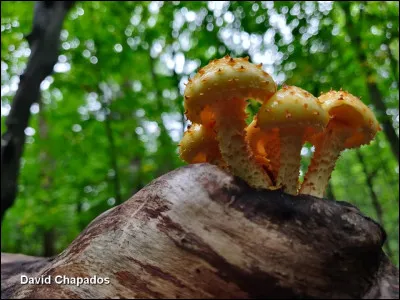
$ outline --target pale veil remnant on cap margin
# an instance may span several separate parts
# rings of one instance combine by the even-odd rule
[[[308,194],[319,197],[323,197],[323,195],[337,160],[341,152],[347,148],[356,148],[362,145],[370,143],[380,129],[380,125],[371,110],[358,98],[345,91],[331,91],[321,95],[319,98],[325,111],[330,114],[330,120],[325,131],[314,137],[315,152],[299,193]]]
[[[248,97],[261,102],[271,97],[276,91],[276,85],[271,76],[261,69],[261,65],[257,66],[249,62],[247,58],[232,58],[227,56],[221,59],[213,61],[197,73],[188,83],[184,92],[186,117],[193,122],[204,125],[214,124],[217,137],[222,157],[233,174],[243,179],[251,186],[257,188],[271,188],[273,183],[269,175],[257,162],[246,140],[246,115],[245,110]]]

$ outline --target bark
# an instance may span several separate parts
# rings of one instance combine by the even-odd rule
[[[1,271],[2,293],[1,298],[3,299],[5,295],[3,292],[3,283],[12,278],[13,276],[21,274],[34,274],[39,271],[45,266],[53,259],[49,258],[46,258],[29,256],[20,254],[1,253]]]
[[[13,100],[11,109],[6,121],[6,130],[2,137],[1,144],[1,221],[5,212],[14,202],[17,192],[17,184],[20,166],[20,159],[22,155],[25,141],[25,135],[24,130],[28,125],[30,117],[30,108],[33,103],[39,102],[40,96],[40,84],[51,73],[58,58],[59,39],[62,26],[65,16],[75,1],[38,1],[35,5],[32,31],[27,37],[31,50],[31,52],[26,69],[20,77],[19,87]]]
[[[338,202],[304,195],[291,196],[280,191],[254,190],[240,180],[209,164],[197,164],[180,168],[155,180],[122,204],[107,211],[96,218],[65,251],[50,260],[36,259],[31,264],[17,259],[13,262],[2,262],[2,298],[223,298],[336,298],[398,298],[398,271],[390,262],[381,249],[385,239],[385,232],[379,224],[361,214],[357,208],[345,202]],[[19,283],[21,272],[33,276],[64,275],[70,277],[109,277],[109,285],[58,285],[53,282],[48,285],[23,285]]]

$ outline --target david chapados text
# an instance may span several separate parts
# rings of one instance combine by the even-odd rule
[[[109,284],[111,280],[107,277],[103,278],[95,275],[91,277],[70,277],[63,275],[52,276],[50,275],[46,276],[34,277],[30,277],[25,275],[21,275],[21,284],[26,285],[24,284],[43,285],[49,285],[53,283],[57,284],[68,285],[74,285],[78,286],[83,285],[96,285]]]

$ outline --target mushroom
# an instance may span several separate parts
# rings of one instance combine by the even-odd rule
[[[256,121],[255,119],[246,127],[246,138],[249,145],[258,163],[265,169],[269,172],[270,176],[275,183],[279,168],[279,155],[280,151],[279,138],[279,132],[276,128],[267,133],[263,131],[258,127],[256,125]]]
[[[321,106],[318,99],[303,89],[293,86],[285,86],[263,103],[256,117],[256,125],[264,132],[269,133],[273,130],[279,129],[279,154],[279,168],[276,180],[276,186],[282,186],[284,191],[289,194],[296,195],[298,190],[298,181],[301,159],[301,149],[305,140],[311,135],[324,129],[328,122],[328,114]]]
[[[181,159],[190,164],[209,162],[218,166],[225,169],[226,165],[221,156],[216,135],[212,128],[198,124],[192,124],[185,133],[179,145],[179,152]]]
[[[229,166],[233,174],[241,178],[251,186],[257,188],[267,188],[273,185],[271,179],[262,167],[258,164],[245,139],[246,116],[245,109],[247,104],[246,100],[250,98],[261,102],[271,97],[276,91],[276,85],[271,76],[261,69],[261,65],[255,65],[249,62],[247,58],[232,58],[228,56],[221,59],[215,60],[200,70],[188,83],[184,92],[186,116],[192,122],[205,125],[211,119],[215,120],[215,128],[221,154],[223,159]]]
[[[321,95],[319,98],[325,111],[329,114],[330,120],[325,131],[313,137],[311,141],[315,147],[315,151],[309,167],[299,193],[312,195],[318,197],[323,197],[327,185],[337,160],[344,149],[356,148],[369,143],[381,128],[373,113],[361,100],[347,92],[343,91],[331,91]]]

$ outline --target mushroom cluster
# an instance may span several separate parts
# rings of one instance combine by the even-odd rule
[[[192,124],[185,133],[179,145],[180,157],[188,163],[196,163],[207,162],[216,165],[241,178],[254,188],[273,189],[282,188],[286,193],[294,195],[299,193],[322,197],[340,153],[347,148],[354,148],[369,143],[380,129],[379,124],[371,110],[355,96],[343,91],[330,91],[317,98],[303,89],[293,86],[283,86],[279,91],[271,76],[262,69],[262,65],[255,65],[249,62],[247,58],[226,57],[212,61],[188,81],[184,94],[185,114]],[[316,148],[302,186],[299,183],[299,173],[301,162],[301,150],[305,142],[310,142]],[[247,126],[245,110],[248,98],[261,102],[261,107],[251,123]]]

